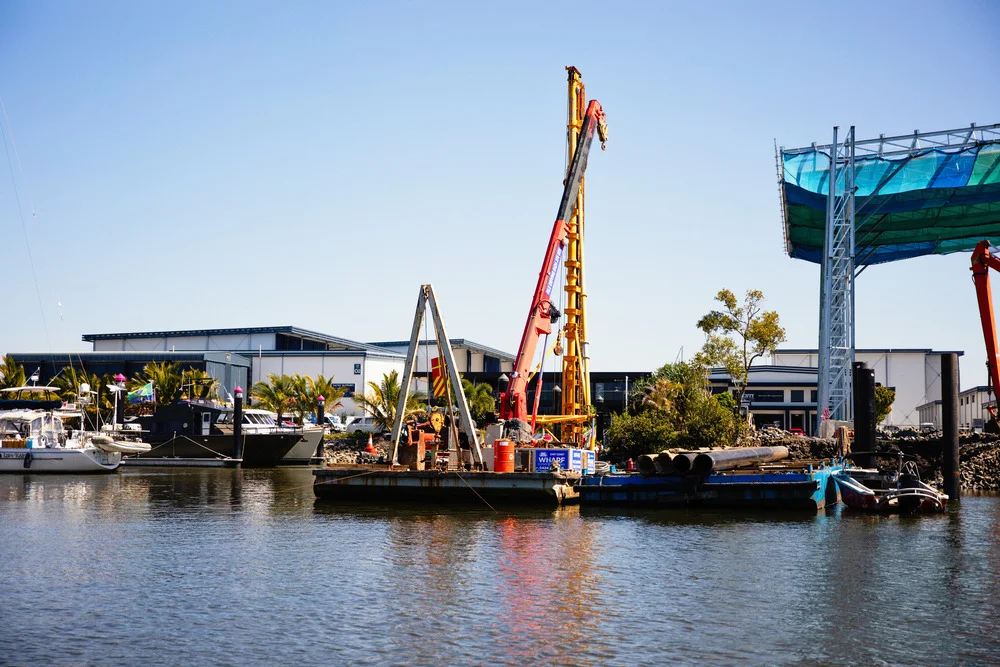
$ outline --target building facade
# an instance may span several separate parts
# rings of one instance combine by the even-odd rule
[[[947,353],[964,354],[960,352],[901,348],[897,349],[856,349],[855,361],[864,362],[875,371],[875,382],[896,392],[896,397],[889,415],[883,423],[903,427],[918,427],[921,421],[918,412],[918,406],[941,398],[941,355]],[[778,349],[770,359],[770,364],[779,367],[816,369],[818,362],[818,355],[816,349]]]
[[[385,374],[395,371],[402,376],[409,341],[363,343],[291,326],[271,327],[90,334],[83,335],[83,340],[93,344],[93,354],[131,354],[141,370],[141,358],[157,355],[204,353],[242,359],[249,369],[242,375],[216,373],[215,367],[203,367],[209,374],[219,379],[224,395],[231,395],[237,383],[245,388],[274,374],[332,378],[335,384],[347,390],[343,403],[345,412],[352,413],[355,404],[349,399],[354,392],[364,391],[369,382],[379,383]],[[450,343],[459,373],[488,373],[497,376],[512,369],[513,355],[464,339],[452,339]],[[416,360],[413,390],[427,392],[426,376],[431,358],[437,356],[436,342],[421,341]]]
[[[958,398],[958,419],[960,432],[983,432],[984,425],[991,418],[989,408],[995,406],[995,399],[986,386],[977,386],[960,392]],[[935,430],[941,430],[943,423],[943,401],[939,399],[918,406],[918,412],[921,426],[928,428],[932,425]]]

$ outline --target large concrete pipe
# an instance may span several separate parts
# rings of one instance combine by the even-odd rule
[[[674,456],[672,453],[665,451],[657,455],[654,464],[659,474],[669,474],[673,472],[672,460]]]
[[[641,474],[646,476],[656,474],[656,454],[644,454],[639,457],[637,463],[638,470]]]
[[[692,466],[692,472],[701,475],[706,475],[716,471],[731,469],[750,464],[775,461],[787,458],[788,454],[787,446],[773,446],[772,447],[738,448],[718,450],[701,453],[696,456]]]
[[[698,454],[693,452],[682,452],[675,455],[672,460],[672,469],[674,473],[684,474],[690,472],[694,461]]]

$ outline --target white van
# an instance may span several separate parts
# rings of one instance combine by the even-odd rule
[[[383,432],[382,426],[376,423],[372,417],[368,416],[355,419],[356,420],[350,422],[346,428],[346,432],[350,433],[357,432],[364,432],[368,433],[379,434]]]

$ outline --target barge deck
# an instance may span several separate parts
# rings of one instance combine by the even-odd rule
[[[600,476],[594,475],[583,478],[579,488],[581,505],[644,506],[653,507],[698,505],[716,507],[802,509],[815,511],[840,502],[839,494],[833,475],[843,469],[843,462],[827,461],[804,461],[764,464],[750,468],[723,471],[704,476],[691,474],[643,475],[636,473],[616,473]]]
[[[573,503],[579,500],[578,488],[581,477],[580,473],[571,471],[498,473],[485,471],[429,470],[425,471],[391,470],[384,467],[348,465],[314,470],[314,491],[317,498],[352,501],[380,502],[413,501],[432,503],[480,503],[484,501],[492,505],[556,505]]]

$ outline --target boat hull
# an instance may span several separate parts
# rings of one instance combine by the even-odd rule
[[[944,512],[947,507],[948,496],[919,481],[914,486],[892,489],[872,489],[845,473],[834,476],[844,503],[848,508],[867,512],[887,514],[928,514]]]
[[[311,428],[297,433],[302,437],[288,452],[280,461],[280,465],[303,465],[322,462],[321,458],[317,456],[317,451],[323,438],[324,429],[320,428]]]
[[[634,474],[593,475],[585,477],[579,488],[582,505],[667,507],[672,506],[691,506],[745,508],[795,509],[815,511],[838,503],[837,488],[830,476],[840,468],[836,466],[817,466],[810,470],[803,465],[801,469],[746,471],[729,471],[706,476],[690,475],[653,475],[645,476]]]
[[[223,459],[235,458],[235,444],[232,434],[215,434],[195,436],[178,435],[156,440],[151,437],[145,440],[151,446],[148,452],[137,454],[135,458],[140,460],[144,458]],[[273,467],[278,465],[284,457],[300,439],[300,435],[296,433],[284,434],[244,434],[243,440],[242,465],[246,467]]]
[[[105,452],[96,448],[78,449],[48,448],[0,448],[0,473],[18,473],[25,474],[48,473],[110,473],[115,471],[121,463],[121,454],[116,452]]]

